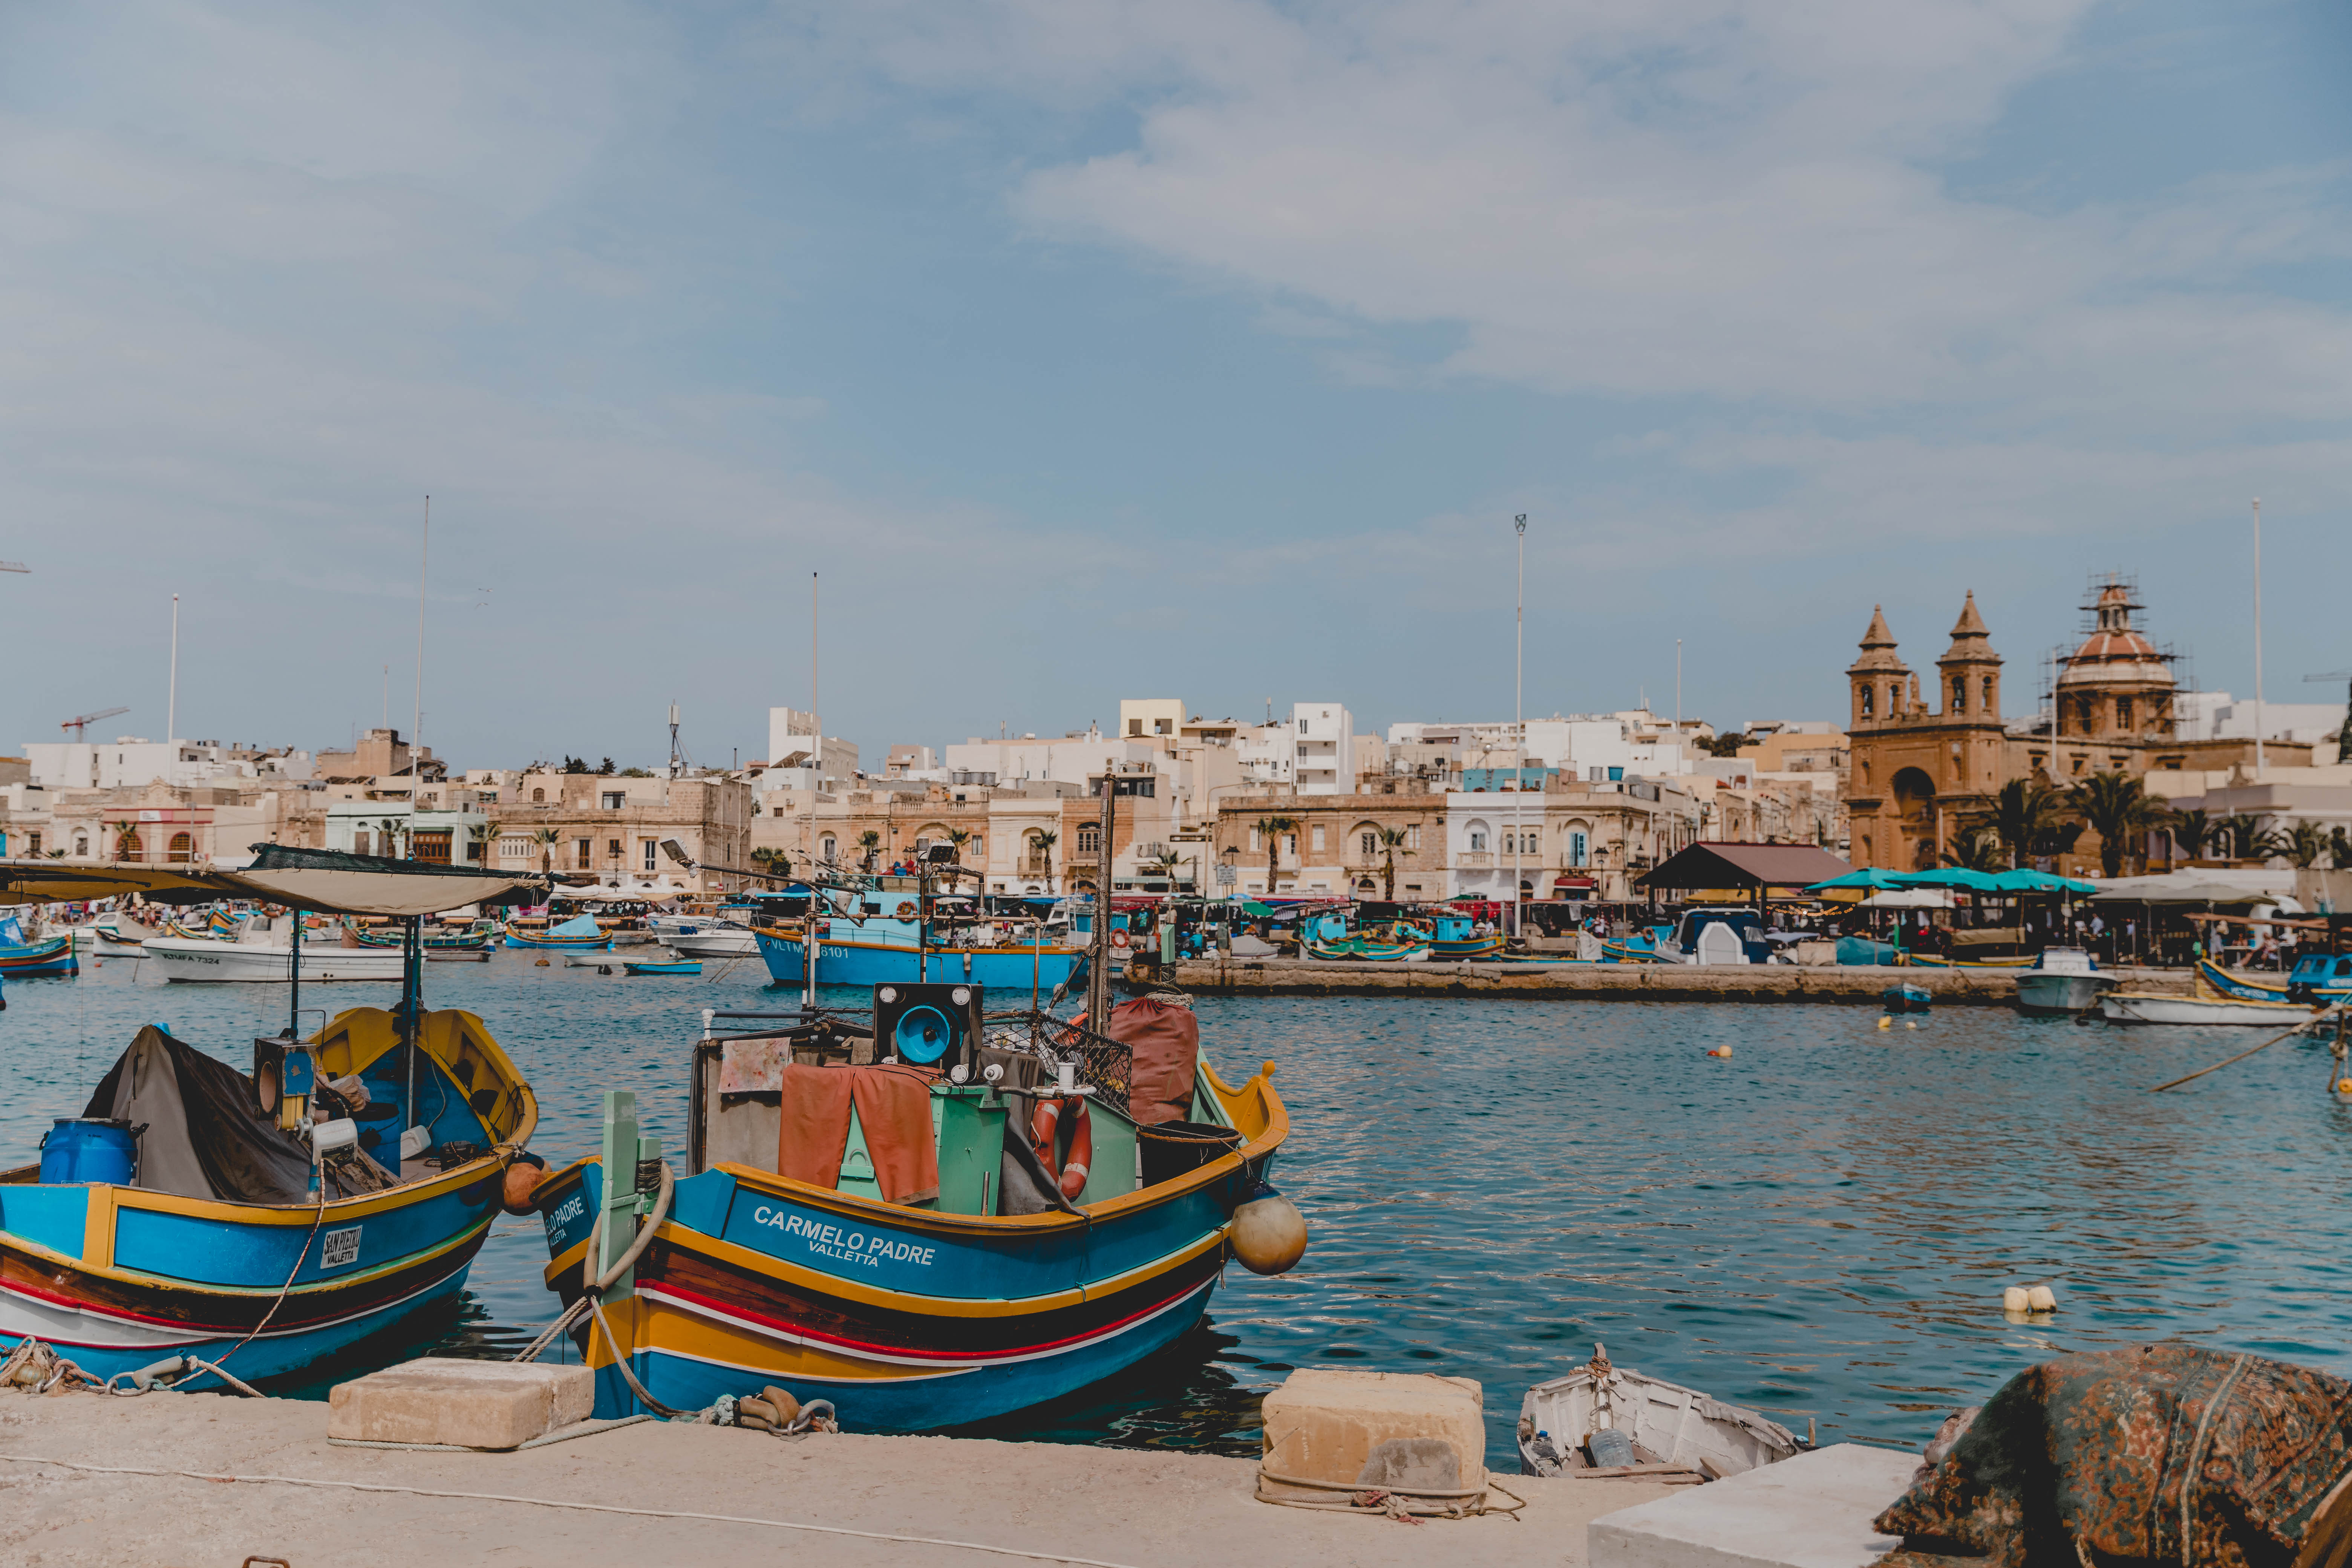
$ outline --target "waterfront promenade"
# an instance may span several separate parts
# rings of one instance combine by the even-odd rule
[[[1183,961],[1175,966],[1174,982],[1189,992],[1231,995],[1324,995],[1469,996],[1727,1003],[1793,1002],[1879,1005],[1883,992],[1899,984],[1922,987],[1944,1005],[2010,1005],[2015,997],[2015,970],[1801,965],[1702,966],[1657,964],[1517,964],[1502,963],[1353,963],[1296,959],[1222,957]],[[2187,994],[2190,984],[2187,971],[2123,967],[2102,971],[2131,987]]]
[[[1255,1461],[1211,1455],[927,1436],[817,1436],[790,1441],[740,1429],[647,1423],[525,1452],[495,1455],[371,1450],[330,1446],[323,1403],[205,1394],[155,1394],[138,1399],[0,1394],[0,1560],[52,1568],[143,1563],[236,1563],[251,1553],[305,1564],[350,1557],[359,1542],[396,1543],[400,1558],[421,1563],[511,1563],[588,1568],[803,1560],[851,1568],[961,1568],[1027,1561],[1096,1563],[1124,1568],[1219,1568],[1236,1563],[1415,1568],[1433,1561],[1467,1561],[1506,1568],[1581,1564],[1590,1520],[1674,1491],[1654,1480],[1503,1479],[1529,1505],[1520,1522],[1498,1516],[1412,1526],[1271,1506],[1254,1500]],[[1021,1555],[712,1521],[577,1510],[546,1503],[718,1514],[1006,1548]],[[373,1491],[241,1480],[102,1474],[22,1462],[29,1455],[95,1466],[356,1483]]]

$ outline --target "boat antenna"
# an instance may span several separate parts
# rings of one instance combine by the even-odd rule
[[[2253,637],[2255,695],[2255,777],[2258,783],[2263,777],[2265,759],[2263,736],[2266,730],[2263,694],[2263,667],[2262,625],[2261,504],[2257,498],[2252,500]]]

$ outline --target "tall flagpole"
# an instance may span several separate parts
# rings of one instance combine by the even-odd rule
[[[1521,800],[1525,787],[1525,763],[1523,697],[1524,618],[1524,540],[1527,528],[1527,514],[1515,515],[1517,562],[1515,644],[1515,744],[1512,881],[1513,903],[1512,935],[1523,935],[1523,889],[1521,862],[1522,832]]]
[[[2263,693],[2263,665],[2262,623],[2262,584],[2260,502],[2257,497],[2252,502],[2253,577],[2253,638],[2255,689],[2255,775],[2258,782],[2262,777],[2265,760],[2263,740],[2265,722]]]
[[[421,774],[419,757],[421,749],[421,702],[425,621],[426,569],[429,558],[430,494],[425,497],[424,524],[420,545],[420,586],[415,701],[411,739],[412,757],[411,772],[412,785]],[[415,799],[415,791],[412,786],[412,804]]]
[[[178,738],[176,728],[176,678],[180,595],[175,593],[173,596],[170,667],[167,704],[166,744],[175,743]],[[176,775],[176,768],[170,771]]]

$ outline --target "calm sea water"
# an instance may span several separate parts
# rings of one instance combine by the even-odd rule
[[[2352,1310],[2341,1177],[2352,1149],[2352,1110],[2328,1095],[2325,1049],[2296,1041],[2160,1097],[2146,1088],[2254,1043],[2245,1030],[2086,1028],[1988,1009],[1950,1009],[1883,1033],[1871,1008],[1559,1002],[1202,999],[1204,1044],[1230,1077],[1273,1059],[1294,1126],[1276,1179],[1307,1213],[1314,1241],[1298,1270],[1273,1280],[1229,1268],[1207,1325],[1139,1375],[988,1429],[994,1436],[1255,1452],[1257,1397],[1293,1366],[1341,1364],[1474,1376],[1486,1384],[1495,1464],[1515,1468],[1508,1435],[1526,1385],[1579,1364],[1603,1341],[1614,1361],[1837,1437],[1916,1445],[1953,1405],[1979,1402],[2013,1371],[2056,1352],[2173,1335],[2352,1373]],[[540,1092],[544,1118],[534,1146],[554,1162],[591,1149],[600,1089],[634,1089],[649,1128],[683,1149],[686,1054],[702,1007],[785,1006],[752,960],[696,980],[604,976],[500,952],[491,963],[429,965],[428,1001],[478,1011]],[[50,1117],[73,1114],[139,1024],[152,1021],[243,1068],[252,1035],[283,1026],[283,987],[164,985],[114,959],[74,980],[12,983],[0,1026],[0,1157],[30,1160]],[[500,1354],[551,1317],[539,1223],[501,1218],[478,1258],[457,1321],[427,1325],[444,1353]],[[2004,1284],[2052,1281],[2063,1310],[2044,1325],[2011,1325],[1999,1310]],[[305,992],[334,1007],[390,1002],[392,986],[336,984]]]

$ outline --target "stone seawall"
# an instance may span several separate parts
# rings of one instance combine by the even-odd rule
[[[2003,970],[1781,965],[1706,967],[1655,964],[1527,965],[1489,963],[1328,963],[1309,959],[1188,960],[1176,965],[1175,982],[1186,991],[1207,994],[1498,996],[1727,1003],[1798,1002],[1879,1005],[1882,992],[1899,983],[1921,986],[1944,1005],[2009,1005],[2015,999],[2014,973]],[[2121,983],[2137,988],[2187,991],[2186,976],[2176,971],[2121,969],[2111,972]]]

